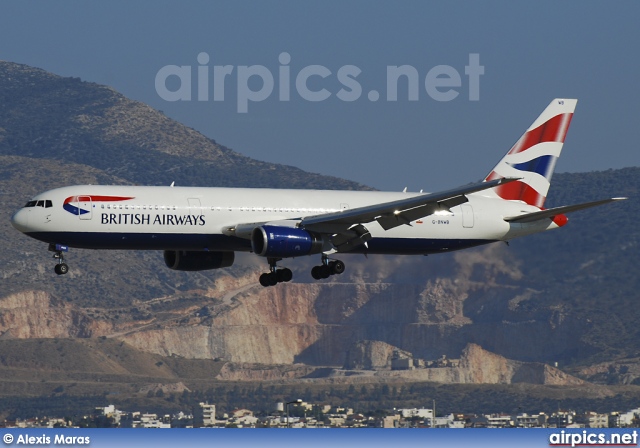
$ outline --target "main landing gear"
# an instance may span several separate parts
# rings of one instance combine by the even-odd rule
[[[293,274],[291,270],[287,268],[278,269],[277,264],[281,259],[277,258],[268,258],[270,268],[270,272],[262,274],[259,279],[261,285],[265,287],[274,286],[282,282],[288,282],[292,280]],[[312,277],[317,280],[329,278],[331,275],[342,274],[345,270],[345,264],[340,260],[335,260],[329,261],[328,255],[322,254],[322,264],[319,266],[315,266],[311,271]]]
[[[49,251],[54,252],[53,258],[57,260],[57,263],[54,269],[56,274],[61,275],[67,274],[69,269],[68,265],[64,261],[64,257],[63,252],[68,252],[68,247],[63,245],[50,243],[49,247]]]
[[[260,284],[264,287],[274,286],[281,282],[289,282],[293,278],[293,274],[291,270],[287,268],[278,269],[276,263],[281,259],[272,258],[268,258],[270,268],[270,272],[262,274],[259,279]]]
[[[342,274],[345,270],[345,263],[339,260],[335,260],[329,261],[328,256],[324,254],[322,256],[322,265],[313,267],[311,271],[312,277],[317,280],[324,279],[336,274]]]

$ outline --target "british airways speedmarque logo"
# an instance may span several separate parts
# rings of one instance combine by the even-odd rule
[[[111,202],[124,201],[134,199],[134,197],[104,196],[87,195],[81,196],[72,196],[65,199],[63,203],[63,208],[68,212],[74,215],[83,215],[91,212],[81,207],[91,207],[91,202]]]

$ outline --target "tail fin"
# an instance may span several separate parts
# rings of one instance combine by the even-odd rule
[[[554,99],[514,145],[511,149],[483,181],[488,181],[500,178],[509,177],[521,178],[521,180],[512,182],[487,190],[485,194],[499,197],[506,200],[519,200],[531,205],[542,208],[548,192],[552,175],[557,160],[559,156],[577,103],[577,99]]]

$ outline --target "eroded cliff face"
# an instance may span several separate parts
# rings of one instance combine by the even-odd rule
[[[348,274],[334,277],[328,282],[283,284],[273,288],[262,288],[257,285],[257,273],[249,273],[242,277],[222,277],[205,295],[222,299],[222,304],[213,308],[212,317],[188,325],[144,329],[124,336],[125,340],[138,348],[160,354],[202,358],[219,358],[236,363],[289,364],[296,362],[314,366],[343,366],[348,359],[347,354],[357,341],[378,341],[408,352],[419,358],[436,359],[443,355],[457,359],[469,342],[511,359],[552,363],[581,348],[575,337],[582,324],[560,307],[552,309],[537,309],[535,303],[541,292],[518,286],[522,273],[504,246],[495,244],[475,251],[460,252],[449,256],[433,257],[436,262],[429,265],[414,263],[410,257],[377,258],[362,262],[350,262]],[[379,361],[373,358],[368,362],[376,365],[389,355],[381,352]]]
[[[328,282],[282,284],[264,289],[256,281],[261,268],[245,270],[234,275],[220,275],[210,289],[194,291],[188,301],[181,296],[160,298],[135,304],[136,318],[113,317],[114,311],[82,310],[39,291],[24,292],[0,299],[0,331],[8,337],[116,337],[145,352],[199,359],[221,359],[235,364],[290,365],[296,363],[309,366],[341,368],[351,362],[362,368],[377,368],[388,361],[390,347],[423,359],[437,359],[444,355],[467,360],[469,365],[448,374],[431,371],[432,381],[473,382],[530,381],[540,383],[566,380],[541,364],[537,367],[505,363],[506,359],[551,363],[582,348],[574,336],[582,324],[561,307],[550,309],[537,308],[534,303],[541,292],[519,286],[520,270],[501,245],[492,245],[481,249],[432,258],[443,261],[427,264],[414,263],[411,257],[378,258],[374,260],[350,262],[350,274],[334,277]],[[359,357],[349,352],[359,340],[366,342]],[[476,353],[482,345],[485,362]],[[132,312],[121,309],[120,316]],[[366,341],[378,341],[367,346]]]
[[[427,366],[417,366],[410,368],[391,370],[393,354],[411,358],[411,354],[377,341],[368,341],[356,344],[357,353],[350,352],[351,357],[344,369],[335,369],[327,375],[334,380],[349,379],[354,382],[390,379],[402,379],[410,381],[426,381],[453,384],[512,384],[519,383],[553,385],[584,385],[584,381],[543,363],[535,363],[510,360],[484,349],[476,344],[469,344],[463,349],[460,359],[444,361]],[[359,364],[351,361],[360,359]],[[363,367],[369,364],[371,368]]]
[[[87,337],[98,336],[111,330],[112,326],[109,322],[92,319],[87,313],[72,306],[51,297],[48,293],[41,291],[25,291],[0,298],[0,335],[4,338],[48,338]]]
[[[387,369],[391,367],[393,357],[396,355],[406,358],[412,357],[411,353],[400,350],[396,347],[381,341],[359,341],[351,346],[346,354],[346,358],[344,366],[345,369],[364,369],[368,370],[383,369]]]
[[[514,361],[492,353],[475,344],[469,344],[463,351],[460,361],[461,378],[459,382],[470,383],[480,383],[501,384],[524,383],[556,385],[574,385],[585,384],[583,381],[546,364]]]

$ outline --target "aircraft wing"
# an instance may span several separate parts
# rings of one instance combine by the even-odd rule
[[[628,199],[624,197],[620,197],[618,198],[613,198],[591,202],[567,206],[564,206],[516,216],[503,218],[506,222],[527,223],[546,218],[552,218],[558,215],[584,209],[616,201]]]
[[[439,211],[448,211],[453,207],[468,202],[466,195],[520,179],[518,178],[502,178],[488,181],[456,188],[442,192],[423,194],[404,199],[330,213],[305,217],[300,219],[282,221],[280,225],[302,228],[309,231],[329,235],[331,242],[339,252],[349,251],[353,248],[366,243],[371,237],[370,232],[363,224],[377,221],[385,231],[402,225],[410,225],[411,222]],[[267,223],[244,223],[223,229],[224,234],[250,239],[254,228]]]
[[[427,216],[441,210],[447,211],[452,207],[468,202],[465,195],[517,180],[516,178],[504,178],[486,182],[482,182],[436,193],[423,194],[405,199],[346,210],[339,212],[306,217],[301,220],[300,227],[309,230],[322,233],[339,233],[350,228],[355,225],[376,221],[386,230],[402,225],[410,224],[414,220]]]

